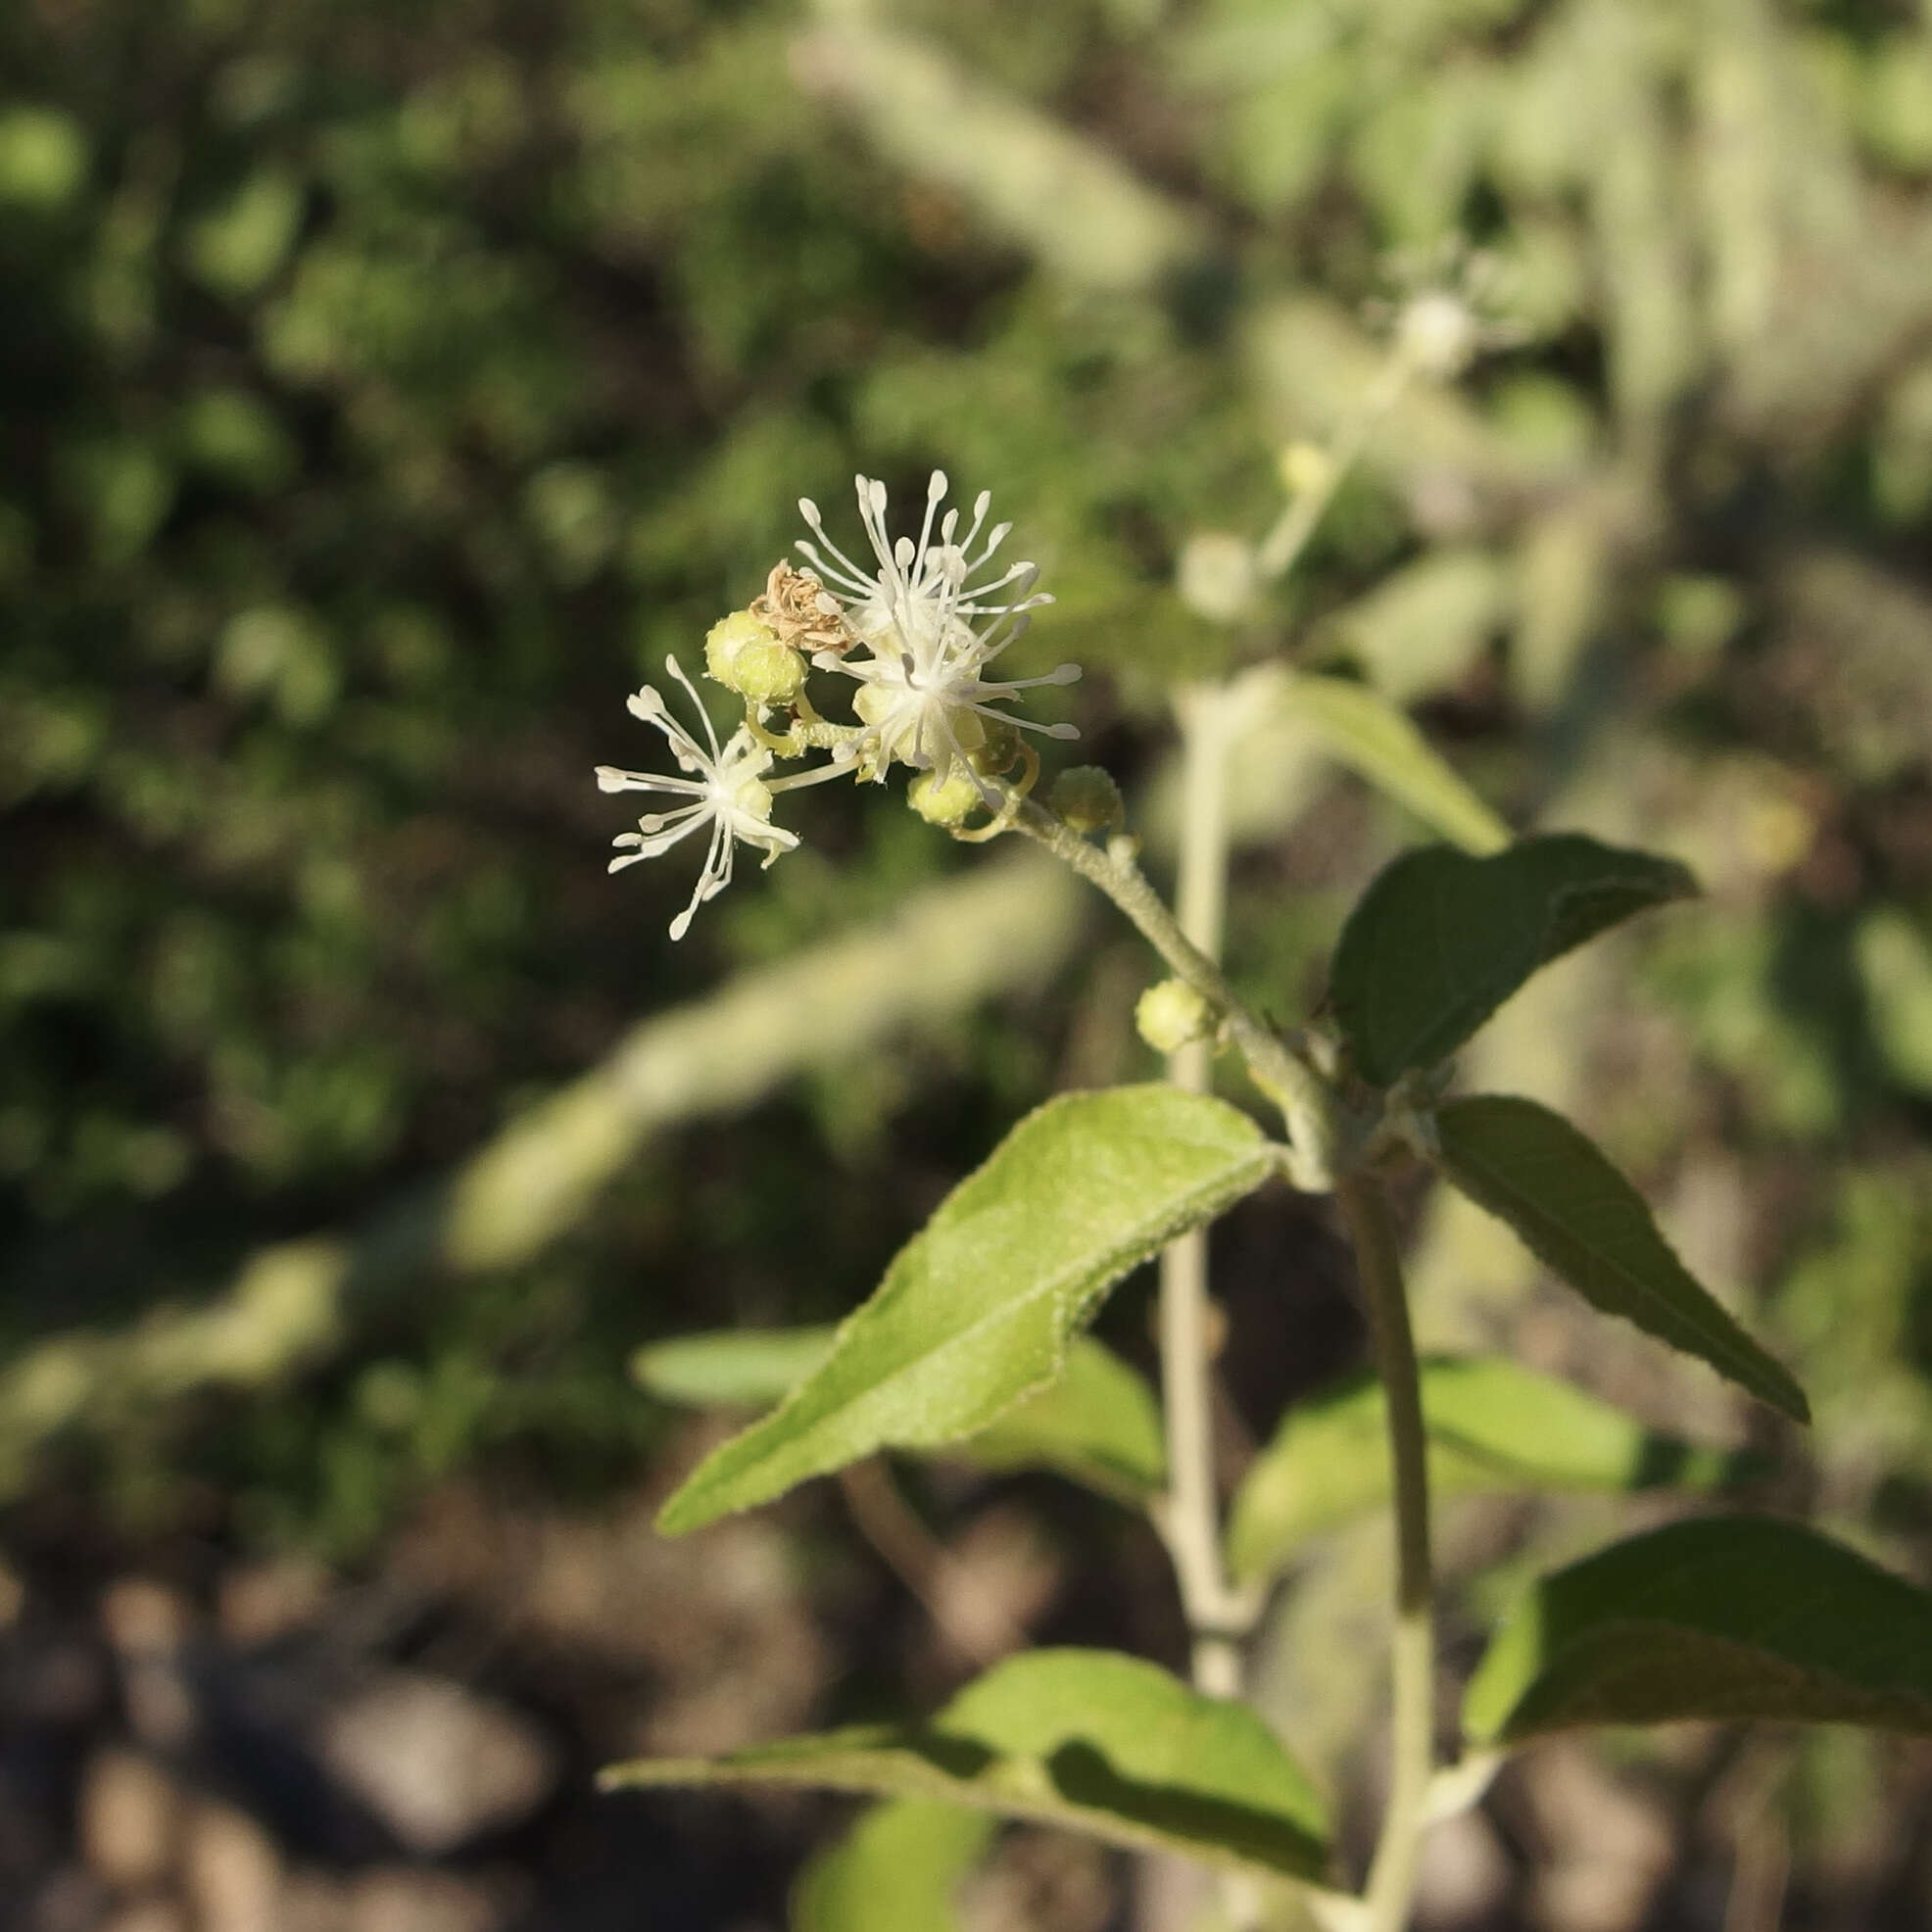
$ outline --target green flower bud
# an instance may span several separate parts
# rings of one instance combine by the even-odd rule
[[[708,675],[734,693],[757,704],[789,705],[803,689],[807,668],[800,653],[746,609],[729,614],[710,629],[704,644]]]
[[[1050,807],[1070,828],[1084,836],[1120,824],[1124,818],[1124,806],[1119,789],[1111,775],[1100,766],[1079,766],[1062,771],[1048,794]]]
[[[1135,1005],[1135,1026],[1142,1038],[1159,1053],[1170,1054],[1193,1041],[1207,1038],[1213,1030],[1214,1014],[1207,1000],[1197,990],[1181,979],[1169,978],[1145,990]]]
[[[950,829],[961,825],[969,813],[984,802],[980,788],[970,773],[953,764],[942,784],[936,781],[936,774],[930,771],[917,774],[908,787],[908,801],[914,810],[931,824]]]

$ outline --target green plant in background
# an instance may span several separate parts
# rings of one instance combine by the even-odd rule
[[[1519,826],[1566,825],[1689,861],[1711,896],[1534,977],[1461,1052],[1465,1084],[1574,1116],[1636,1176],[1703,1280],[1739,1282],[1818,1414],[1806,1457],[1760,1413],[1768,1499],[1922,1579],[1932,1505],[1928,760],[1932,42],[1908,1],[1097,0],[1061,9],[606,0],[290,0],[271,9],[107,1],[0,19],[0,362],[9,456],[0,490],[0,1498],[157,1544],[183,1526],[224,1553],[301,1547],[368,1566],[429,1486],[502,1474],[579,1501],[642,1479],[671,1425],[622,1380],[637,1340],[700,1324],[827,1323],[907,1232],[899,1209],[1054,1090],[1142,1079],[1135,938],[1093,950],[1081,882],[1015,829],[972,862],[872,785],[742,797],[801,765],[745,752],[728,792],[747,824],[811,836],[667,946],[699,838],[606,892],[580,859],[604,826],[579,773],[613,745],[605,708],[764,580],[797,495],[860,468],[906,496],[939,460],[1018,507],[1057,606],[1011,654],[1016,679],[1077,657],[1089,675],[1061,700],[1119,769],[1151,879],[1183,863],[1182,930],[1225,934],[1225,978],[1264,1032],[1302,1004],[1360,882],[1423,825],[1483,860]],[[1688,1437],[1737,1440],[1716,1382],[1596,1325],[1583,1362],[1491,1203],[1607,1302],[1638,1291],[1570,1251],[1508,1159],[1570,1145],[1543,1116],[1409,1083],[1414,1143],[1464,1181],[1428,1194],[1409,1256],[1432,1494],[1573,1492],[1514,1525],[1546,1570],[1609,1535],[1597,1491],[1715,1481],[1739,1468],[1492,1351],[1561,1368]],[[1326,1793],[1349,1790],[1370,1703],[1348,1591],[1388,1491],[1381,1383],[1357,1380],[1295,1403],[1229,1509],[1222,1577],[1199,1497],[1169,1513],[1202,1627],[1239,1626],[1275,1577],[1249,1689]],[[985,1470],[1043,1461],[1136,1511],[1169,1487],[1163,1419],[1135,1370],[1084,1333],[1058,1380],[960,1446]],[[1459,387],[1402,383],[1359,322],[1388,254],[1466,227],[1505,268],[1512,349]],[[1841,1792],[1891,1783],[1864,1737],[1799,1743],[1760,1837],[1790,1831],[1792,1886],[1837,1896],[1877,1853]],[[805,1882],[801,1913],[881,1898],[879,1861],[969,1862],[978,1819],[919,1801],[878,1814]],[[1451,1654],[1501,1611],[1514,1570],[1472,1567],[1454,1505],[1436,1549]],[[1223,1011],[1182,978],[1146,994],[1143,1037],[1197,1058]],[[1113,801],[1039,787],[1101,866]],[[1450,868],[1415,887],[1509,904],[1533,880]],[[1690,1316],[1676,1329],[1771,1395],[1767,1365]],[[814,668],[808,694],[845,729],[857,685]],[[1469,328],[1456,307],[1412,312],[1412,348]],[[797,1368],[738,1375],[736,1402],[778,1396]],[[845,1473],[853,1509],[890,1503],[861,1464]],[[1396,999],[1404,1038],[1456,1029]],[[1646,1250],[1627,1193],[1602,1211]]]
[[[779,564],[763,597],[711,631],[706,664],[745,708],[723,749],[706,713],[700,747],[647,686],[630,708],[667,734],[683,777],[598,771],[604,790],[663,791],[692,800],[621,837],[613,871],[709,828],[710,849],[673,938],[729,880],[735,840],[778,855],[798,842],[770,824],[775,792],[844,774],[876,781],[906,765],[912,808],[963,841],[1027,837],[1108,895],[1173,973],[1137,1004],[1141,1033],[1169,1057],[1170,1082],[1061,1094],[1021,1121],[898,1254],[877,1290],[836,1329],[697,1337],[642,1356],[645,1386],[677,1399],[779,1397],[767,1416],[712,1451],[661,1508],[659,1527],[681,1535],[880,1453],[998,1446],[995,1467],[1038,1461],[1121,1498],[1122,1445],[1147,1428],[1148,1391],[1085,1332],[1111,1287],[1161,1254],[1159,1439],[1135,1495],[1166,1542],[1193,1642],[1192,1687],[1109,1651],[1037,1650],[1001,1662],[921,1725],[849,1727],[701,1759],[644,1760],[607,1770],[605,1786],[780,1782],[878,1795],[894,1802],[807,1873],[797,1908],[809,1932],[935,1922],[985,1838],[934,1803],[1082,1829],[1124,1848],[1183,1852],[1227,1874],[1221,1910],[1240,1926],[1275,1916],[1253,1880],[1295,1881],[1325,1926],[1395,1932],[1409,1921],[1425,1829],[1477,1796],[1510,1748],[1556,1729],[1713,1717],[1842,1721],[1932,1732],[1932,1597],[1796,1522],[1737,1516],[1688,1520],[1627,1539],[1532,1582],[1504,1620],[1465,1697],[1458,1756],[1439,1763],[1431,1486],[1640,1482],[1645,1432],[1618,1413],[1500,1358],[1418,1359],[1388,1187],[1412,1164],[1430,1166],[1596,1308],[1697,1359],[1792,1423],[1811,1420],[1797,1380],[1687,1271],[1623,1175],[1565,1117],[1524,1097],[1453,1094],[1454,1054],[1543,967],[1625,920],[1697,892],[1679,862],[1560,832],[1501,842],[1483,806],[1367,691],[1352,689],[1357,734],[1400,746],[1377,772],[1399,797],[1429,798],[1474,849],[1427,845],[1386,865],[1342,924],[1323,1018],[1284,1035],[1235,993],[1218,966],[1228,752],[1255,674],[1176,694],[1187,753],[1177,917],[1145,879],[1108,774],[1075,767],[1037,800],[1038,762],[1014,726],[1067,736],[1007,709],[1029,688],[1069,683],[1075,668],[1004,683],[983,672],[1045,598],[1030,562],[985,573],[1008,526],[981,538],[987,496],[962,539],[935,472],[917,537],[893,535],[883,484],[857,480],[872,564],[839,552],[807,501],[809,570]],[[1342,1517],[1393,1501],[1390,1771],[1378,1840],[1360,1892],[1344,1888],[1316,1788],[1243,1703],[1245,1642],[1322,1509]],[[1213,1464],[1206,1226],[1252,1191],[1280,1181],[1335,1197],[1366,1307],[1377,1380],[1326,1410],[1290,1409],[1221,1521]],[[1386,369],[1335,451],[1294,453],[1306,488],[1251,552],[1224,538],[1218,570],[1238,580],[1280,576],[1299,557],[1369,431],[1417,376],[1459,373],[1479,340],[1473,314],[1453,291],[1428,290],[1402,310]],[[1207,1090],[1215,1052],[1231,1053],[1285,1137]],[[827,715],[809,694],[808,669],[857,680],[850,722]],[[1695,1481],[1711,1459],[1671,1444],[1658,1480]],[[1381,1481],[1350,1483],[1369,1435],[1383,1438]],[[766,779],[774,757],[828,756],[792,779]],[[1319,717],[1328,678],[1299,681]]]

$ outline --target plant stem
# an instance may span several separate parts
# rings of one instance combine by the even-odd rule
[[[1212,1374],[1206,1231],[1195,1228],[1169,1244],[1161,1255],[1159,1316],[1163,1400],[1169,1474],[1161,1521],[1172,1556],[1192,1639],[1192,1674],[1196,1687],[1209,1694],[1232,1698],[1240,1693],[1242,1669],[1231,1594],[1222,1564],[1212,1431]],[[1225,693],[1191,686],[1176,693],[1183,754],[1183,824],[1176,911],[1182,934],[1210,961],[1219,954],[1223,923],[1227,858]],[[1168,1058],[1168,1079],[1184,1090],[1203,1093],[1211,1087],[1212,1043],[1202,1039],[1183,1046]]]
[[[1396,1521],[1396,1617],[1391,1650],[1392,1687],[1391,1778],[1381,1832],[1369,1876],[1363,1932],[1400,1932],[1409,1917],[1432,1771],[1434,1669],[1427,1475],[1419,1371],[1394,1232],[1379,1183],[1359,1172],[1338,1182],[1335,1192],[1355,1252],[1386,1404]]]
[[[1256,570],[1264,580],[1283,577],[1298,559],[1342,482],[1377,427],[1398,401],[1415,372],[1409,359],[1398,351],[1388,360],[1352,421],[1328,455],[1328,470],[1318,485],[1295,495],[1256,550]]]
[[[1103,851],[1030,798],[1021,803],[1013,827],[1048,849],[1107,894],[1176,973],[1198,990],[1220,1013],[1231,1039],[1241,1052],[1251,1077],[1282,1112],[1292,1148],[1289,1179],[1307,1191],[1325,1191],[1332,1186],[1339,1130],[1328,1086],[1316,1070],[1289,1050],[1235,996],[1216,964],[1185,934],[1118,840]]]

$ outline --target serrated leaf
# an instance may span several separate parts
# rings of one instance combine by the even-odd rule
[[[1437,1497],[1537,1487],[1635,1491],[1663,1485],[1707,1486],[1723,1479],[1726,1457],[1651,1431],[1632,1417],[1581,1389],[1505,1359],[1435,1357],[1424,1361],[1421,1372],[1431,1493]],[[1390,1485],[1384,1393],[1372,1375],[1292,1408],[1248,1471],[1231,1512],[1228,1539],[1229,1566],[1241,1580],[1275,1572],[1313,1536],[1388,1502]]]
[[[1159,1408],[1144,1378],[1091,1336],[1079,1334],[1068,1347],[1063,1374],[1045,1387],[1022,1399],[988,1428],[949,1446],[947,1451],[994,1472],[1044,1466],[1135,1506],[1160,1489],[1165,1477],[1165,1446]],[[780,1329],[724,1330],[681,1337],[641,1348],[631,1360],[633,1377],[659,1399],[699,1407],[769,1407],[825,1362],[839,1331],[830,1326]]]
[[[1395,859],[1374,881],[1344,925],[1331,969],[1331,1002],[1359,1072],[1376,1086],[1388,1086],[1406,1070],[1431,1067],[1456,1049],[1539,968],[1611,926],[1642,910],[1696,893],[1690,873],[1676,861],[1605,845],[1583,835],[1564,834],[1527,838],[1493,855],[1477,857],[1440,845],[1412,850]]]
[[[1508,845],[1511,831],[1435,750],[1408,714],[1366,685],[1333,676],[1299,676],[1288,682],[1284,701],[1289,714],[1305,722],[1334,758],[1348,765],[1453,844],[1473,854],[1490,854]]]
[[[1540,1580],[1509,1618],[1470,1686],[1464,1709],[1465,1729],[1478,1743],[1506,1742],[1583,1724],[1754,1718],[1851,1723],[1932,1733],[1932,1596],[1809,1529],[1769,1518],[1728,1518],[1681,1521],[1622,1542]]]
[[[777,1783],[937,1800],[1082,1831],[1132,1850],[1176,1852],[1226,1869],[1319,1880],[1327,1866],[1326,1823],[1319,1798],[1267,1726],[1245,1706],[1204,1696],[1150,1664],[1108,1651],[1041,1650],[1011,1658],[973,1683],[926,1726],[861,1726],[757,1746],[714,1760],[643,1760],[604,1772],[603,1786]]]
[[[878,1291],[841,1326],[831,1357],[771,1414],[714,1452],[663,1508],[658,1527],[673,1535],[780,1494],[798,1482],[888,1447],[932,1448],[975,1434],[1062,1374],[1068,1344],[1111,1284],[1182,1231],[1206,1221],[1260,1184],[1276,1164],[1270,1144],[1248,1117],[1215,1099],[1156,1084],[1059,1097],[1021,1122],[981,1169],[958,1186],[894,1262]]]
[[[825,1361],[837,1336],[837,1327],[829,1325],[777,1329],[728,1329],[682,1336],[639,1348],[630,1361],[631,1376],[645,1390],[662,1400],[693,1407],[766,1407],[780,1400]]]
[[[1527,1099],[1506,1096],[1473,1096],[1444,1103],[1434,1113],[1440,1166],[1451,1181],[1480,1206],[1507,1223],[1536,1257],[1604,1313],[1622,1317],[1671,1346],[1700,1359],[1764,1402],[1800,1422],[1810,1422],[1809,1404],[1797,1381],[1693,1278],[1662,1235],[1641,1196],[1591,1141],[1563,1117]]]
[[[791,1904],[791,1932],[962,1932],[953,1895],[996,1829],[990,1813],[928,1800],[898,1800],[879,1805],[863,1814],[842,1839],[810,1860],[794,1887]]]

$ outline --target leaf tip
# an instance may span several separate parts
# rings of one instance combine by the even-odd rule
[[[714,1521],[726,1512],[708,1501],[700,1485],[702,1469],[683,1484],[659,1507],[653,1524],[659,1534],[668,1538],[680,1537]]]

